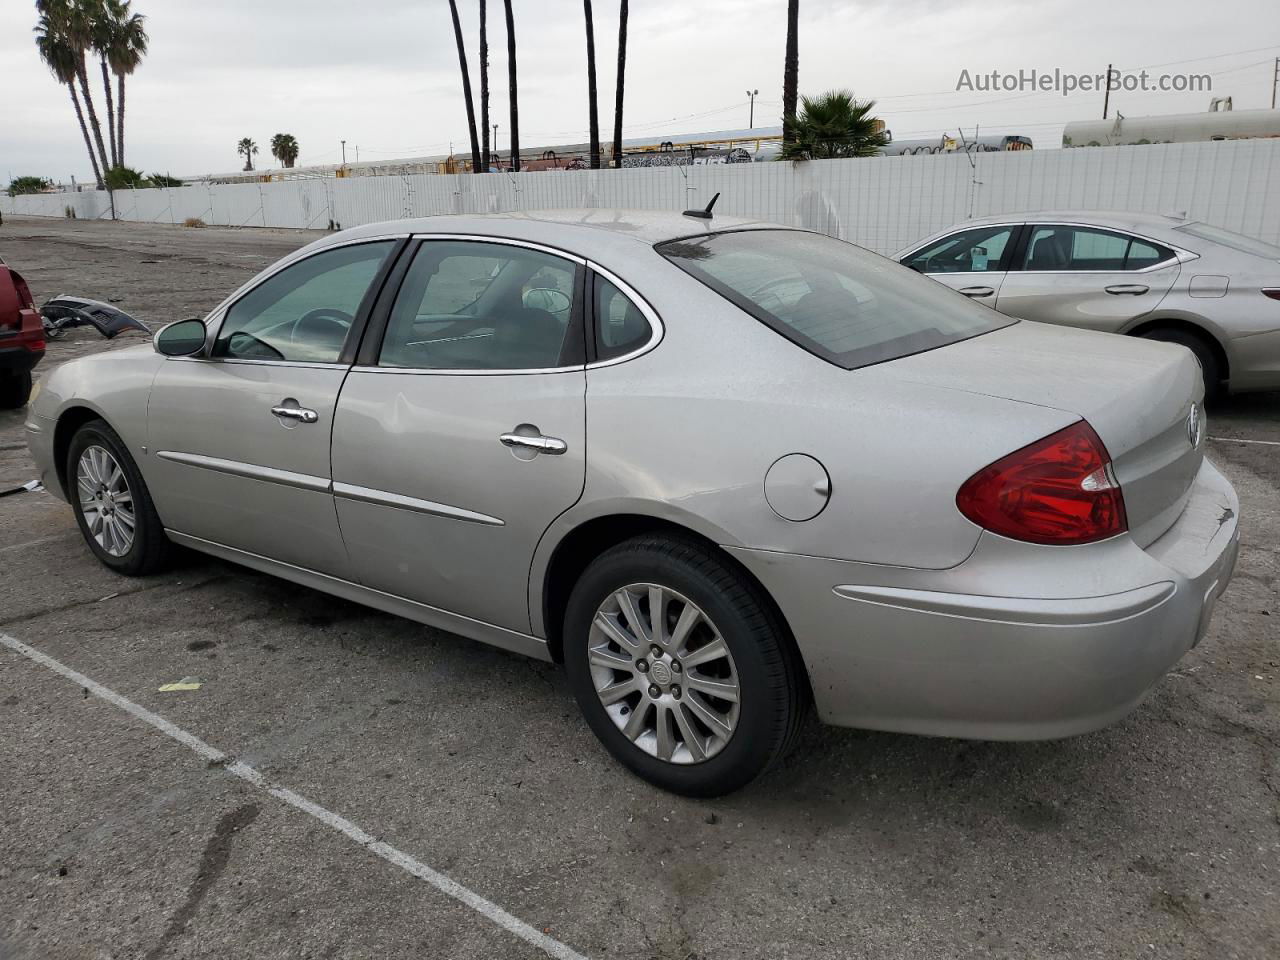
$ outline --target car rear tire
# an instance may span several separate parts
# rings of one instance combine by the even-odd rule
[[[30,370],[20,373],[12,372],[0,373],[0,409],[17,409],[26,405],[33,385],[33,379]]]
[[[1214,350],[1204,337],[1186,330],[1175,328],[1157,328],[1142,334],[1143,338],[1183,345],[1192,351],[1200,365],[1203,378],[1205,399],[1215,399],[1223,393],[1223,371]]]
[[[116,572],[130,576],[141,576],[157,572],[169,564],[173,551],[136,464],[119,436],[103,420],[92,420],[80,427],[71,440],[65,466],[67,493],[86,543],[100,562]]]
[[[645,534],[615,546],[593,561],[573,588],[564,623],[564,662],[572,690],[592,731],[618,760],[648,782],[681,795],[701,797],[720,796],[742,787],[777,763],[793,747],[807,713],[809,694],[803,668],[786,629],[759,588],[708,547],[692,539]],[[655,631],[654,607],[662,611]]]

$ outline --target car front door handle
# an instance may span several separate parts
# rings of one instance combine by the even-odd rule
[[[1105,292],[1112,295],[1141,295],[1146,293],[1150,290],[1148,286],[1139,284],[1120,284],[1105,287]]]
[[[992,296],[995,292],[994,289],[988,286],[971,286],[969,287],[961,288],[957,291],[970,298],[983,298]]]
[[[274,416],[284,419],[292,419],[305,424],[312,424],[318,422],[319,414],[314,410],[297,406],[290,406],[278,405],[272,407],[271,411]]]
[[[504,433],[499,438],[501,443],[508,447],[530,449],[540,453],[551,455],[562,455],[567,452],[568,446],[563,440],[557,438],[538,435],[534,436],[528,436],[512,433]]]

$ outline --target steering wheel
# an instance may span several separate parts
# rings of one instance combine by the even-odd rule
[[[293,323],[289,335],[290,342],[296,342],[314,337],[321,340],[329,339],[341,344],[345,339],[354,321],[354,317],[344,311],[334,308],[318,308],[307,312]]]
[[[274,346],[259,338],[243,331],[234,331],[225,342],[225,355],[243,359],[260,359],[281,360],[285,359],[284,354]]]

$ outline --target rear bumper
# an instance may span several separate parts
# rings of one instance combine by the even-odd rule
[[[1074,735],[1102,727],[1126,715],[1207,630],[1214,603],[1231,578],[1238,550],[1237,499],[1228,481],[1205,460],[1181,518],[1145,551],[1127,537],[1080,547],[1035,547],[984,534],[970,559],[947,571],[916,571],[745,550],[733,551],[769,588],[790,623],[806,663],[820,716],[832,724],[925,734],[987,739],[1044,739]]]

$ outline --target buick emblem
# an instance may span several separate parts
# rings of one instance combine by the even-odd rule
[[[670,669],[667,664],[660,660],[656,660],[652,663],[650,674],[654,682],[660,685],[664,685],[670,682],[672,677]]]
[[[1193,449],[1199,446],[1201,436],[1201,424],[1200,409],[1198,404],[1193,401],[1186,422],[1186,426],[1188,438]]]

